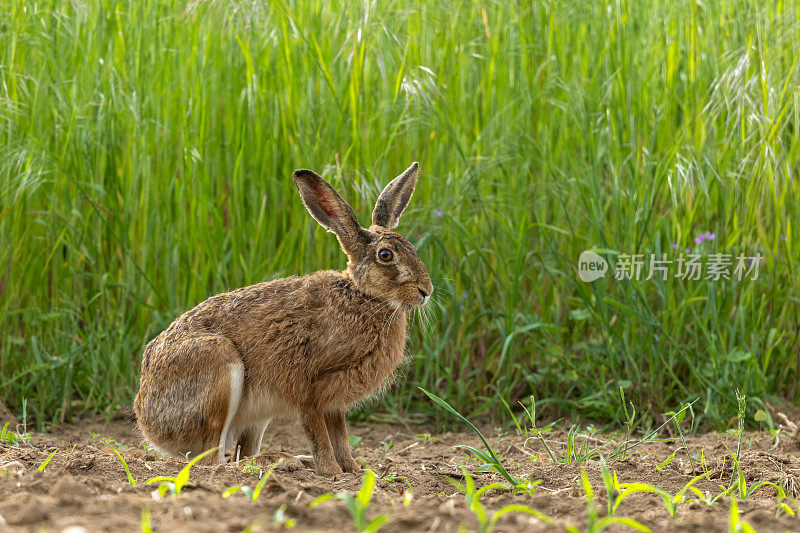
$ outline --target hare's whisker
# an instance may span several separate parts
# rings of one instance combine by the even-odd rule
[[[386,325],[382,328],[381,333],[383,335],[383,331],[387,329],[391,324],[395,315],[400,308],[399,306],[398,306],[391,315]]]
[[[369,315],[365,316],[365,321],[371,318],[377,314],[384,308],[389,308],[389,305],[385,302],[379,302],[379,303],[367,310],[367,312],[373,311]]]

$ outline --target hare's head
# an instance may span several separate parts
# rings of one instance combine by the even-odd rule
[[[360,290],[372,296],[387,300],[396,307],[402,306],[406,309],[427,303],[434,287],[424,265],[411,243],[401,235],[392,231],[410,200],[418,178],[418,163],[413,163],[408,169],[388,184],[378,198],[372,216],[372,225],[368,228],[361,227],[353,210],[328,182],[310,170],[297,170],[292,174],[304,204],[313,217],[326,229],[336,234],[342,248],[348,257],[347,271]]]

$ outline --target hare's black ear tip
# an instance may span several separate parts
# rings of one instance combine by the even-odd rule
[[[417,161],[413,161],[410,167],[413,170],[417,170],[419,167],[419,165]]]
[[[310,170],[306,169],[297,169],[293,171],[292,176],[295,180],[299,179],[305,176],[312,175],[315,173]]]
[[[320,181],[320,179],[318,175],[312,171],[307,169],[297,169],[293,171],[292,176],[294,182],[296,186],[300,187],[302,183],[312,183]]]

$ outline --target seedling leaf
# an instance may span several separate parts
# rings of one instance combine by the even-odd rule
[[[318,497],[308,504],[310,508],[314,508],[323,503],[332,500],[336,499],[336,495],[331,493],[327,493]]]
[[[224,491],[221,498],[226,499],[238,491],[242,490],[242,487],[238,486],[233,486]]]
[[[176,477],[174,481],[176,493],[180,493],[184,485],[188,482],[191,469],[196,463],[206,456],[217,451],[219,447],[215,447],[201,453],[193,458],[186,466],[185,465]]]
[[[648,533],[651,531],[648,527],[633,519],[617,517],[603,517],[595,523],[596,531],[600,531],[606,527],[613,524],[625,525],[638,531]]]
[[[515,504],[514,504],[503,507],[494,513],[490,522],[489,530],[493,529],[492,528],[502,515],[511,512],[519,512],[528,514],[548,524],[553,524],[552,519],[538,511],[526,506]]]
[[[58,450],[56,449],[50,454],[38,468],[39,472],[44,472],[47,466],[57,452]]]
[[[373,533],[379,530],[389,518],[388,515],[378,515],[369,522],[364,530],[364,533]]]
[[[368,507],[375,484],[375,473],[370,469],[366,469],[365,472],[362,486],[357,494],[358,503],[364,508]]]
[[[593,499],[593,490],[585,468],[581,468],[581,481],[583,489],[587,499]]]
[[[152,533],[152,529],[151,516],[150,509],[147,507],[143,507],[141,514],[140,525],[140,529],[141,533]]]
[[[251,499],[254,503],[258,499],[265,483],[275,469],[284,459],[281,459],[275,463],[264,473],[254,489],[253,488]]]
[[[131,473],[127,464],[125,460],[121,455],[116,449],[112,448],[112,450],[116,455],[122,464],[124,470],[128,479],[130,485],[135,486],[136,482]]]

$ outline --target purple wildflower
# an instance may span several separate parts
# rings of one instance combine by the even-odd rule
[[[679,245],[675,243],[674,243],[671,245],[672,249],[678,249]]]
[[[438,217],[442,217],[443,216],[443,212],[437,209],[434,209],[433,211],[434,215]]]
[[[782,235],[780,236],[783,241],[786,242],[788,241],[788,239],[786,235]]]
[[[710,232],[706,232],[706,233],[701,234],[697,237],[694,240],[695,243],[699,245],[700,244],[706,240],[714,240],[716,235],[715,234]]]

